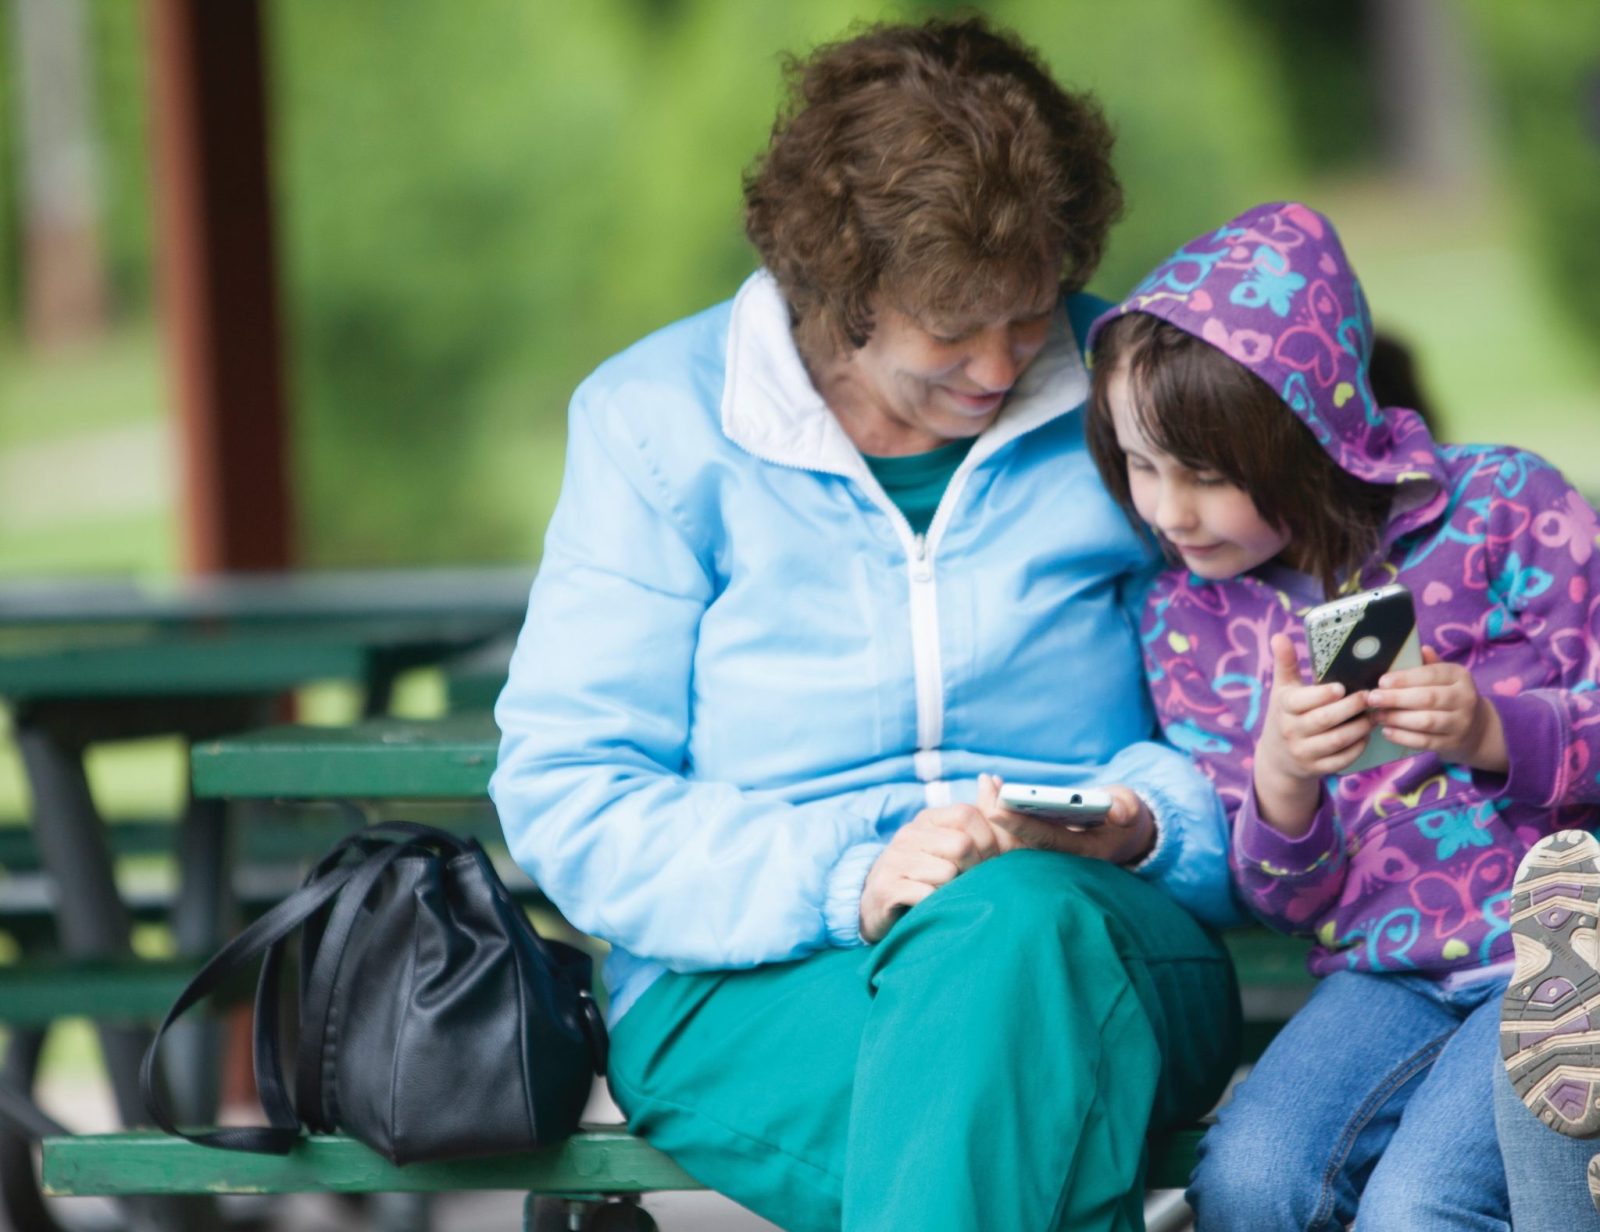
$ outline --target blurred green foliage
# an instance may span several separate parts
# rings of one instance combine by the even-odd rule
[[[1528,203],[1544,267],[1560,291],[1563,302],[1591,337],[1600,332],[1600,219],[1600,5],[1580,0],[1525,0],[1515,5],[1475,0],[1472,7],[1498,88],[1494,90],[1508,168],[1519,179]]]
[[[20,200],[12,187],[17,181],[17,79],[10,67],[13,62],[13,32],[8,21],[0,20],[0,342],[15,336],[17,302],[20,292],[17,257],[20,249]]]
[[[575,384],[602,359],[654,328],[728,296],[755,264],[740,223],[740,174],[764,145],[781,93],[781,59],[872,20],[954,10],[953,4],[852,0],[589,0],[581,6],[513,1],[269,0],[264,5],[274,130],[272,140],[295,415],[295,469],[304,559],[321,564],[530,559],[558,488],[566,402]],[[1331,173],[1371,172],[1381,135],[1359,32],[1372,0],[1121,0],[994,0],[980,7],[1038,47],[1061,81],[1096,91],[1115,124],[1129,208],[1094,286],[1116,294],[1179,242],[1257,200],[1318,191]],[[1600,37],[1600,5],[1581,0],[1472,1],[1482,44],[1501,79],[1515,173],[1533,187],[1551,266],[1577,312],[1600,325],[1600,244],[1569,242],[1600,217],[1600,155],[1582,133],[1576,99]],[[141,8],[122,0],[92,0],[97,100],[105,143],[106,245],[116,303],[126,316],[150,311],[147,51]],[[16,196],[0,190],[0,333],[15,310]],[[0,74],[0,184],[15,169],[14,76]]]
[[[764,144],[780,95],[779,53],[845,34],[860,18],[908,11],[839,0],[790,5],[607,0],[572,7],[480,0],[466,22],[455,5],[283,0],[271,7],[280,191],[299,395],[299,474],[311,555],[320,562],[528,557],[554,495],[565,403],[576,382],[601,359],[654,327],[729,295],[754,264],[740,224],[739,174]],[[1025,31],[1063,79],[1099,92],[1123,135],[1120,156],[1132,206],[1100,279],[1107,288],[1122,287],[1181,235],[1210,225],[1271,184],[1291,145],[1271,98],[1270,56],[1230,5],[1127,0],[1108,21],[1090,4],[1004,0],[988,6],[997,20]]]

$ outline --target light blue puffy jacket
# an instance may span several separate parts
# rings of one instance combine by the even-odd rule
[[[1213,790],[1184,755],[1158,742],[1128,605],[1148,576],[1149,553],[1101,486],[1081,435],[1087,376],[1064,309],[1046,346],[953,477],[926,536],[914,535],[810,383],[791,339],[787,309],[769,275],[756,273],[734,299],[650,336],[598,368],[572,399],[565,478],[507,684],[495,711],[503,737],[491,789],[513,856],[577,928],[613,943],[606,971],[614,1019],[663,971],[740,968],[861,942],[857,915],[865,874],[894,831],[926,806],[973,799],[979,772],[1046,784],[1129,783],[1149,803],[1161,829],[1157,848],[1137,870],[1212,924],[1237,919],[1228,883],[1224,818]]]

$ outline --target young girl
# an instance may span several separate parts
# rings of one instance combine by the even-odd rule
[[[1368,378],[1372,331],[1362,291],[1329,220],[1300,204],[1260,205],[1181,249],[1096,324],[1088,440],[1106,483],[1128,513],[1152,528],[1173,564],[1151,587],[1141,628],[1151,688],[1168,738],[1191,753],[1215,783],[1233,819],[1232,866],[1243,901],[1271,927],[1312,937],[1317,990],[1234,1094],[1205,1143],[1190,1194],[1201,1228],[1345,1228],[1441,1229],[1506,1227],[1507,1195],[1492,1113],[1500,1003],[1513,956],[1508,902],[1519,857],[1545,833],[1593,824],[1599,794],[1600,562],[1595,511],[1543,460],[1515,449],[1438,445],[1413,410],[1378,405]],[[1390,673],[1365,694],[1308,682],[1302,614],[1326,598],[1396,581],[1414,593],[1424,666]],[[1377,728],[1416,755],[1340,778]],[[1517,987],[1506,998],[1559,997],[1560,989]]]

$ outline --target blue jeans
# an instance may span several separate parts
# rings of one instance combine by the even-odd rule
[[[1571,1139],[1542,1124],[1519,1099],[1502,1065],[1495,1065],[1494,1108],[1516,1232],[1579,1232],[1583,1229],[1600,1229],[1600,1213],[1596,1210],[1587,1185],[1587,1166],[1591,1157],[1600,1152],[1600,1139]]]
[[[1200,1229],[1338,1229],[1357,1219],[1362,1229],[1501,1230],[1509,1228],[1506,1186],[1494,1124],[1491,1077],[1500,1064],[1497,1033],[1503,980],[1491,980],[1449,995],[1424,977],[1341,972],[1325,978],[1232,1095],[1203,1141],[1188,1196]]]

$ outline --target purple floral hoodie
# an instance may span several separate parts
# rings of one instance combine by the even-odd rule
[[[1145,605],[1142,635],[1152,693],[1168,739],[1189,752],[1215,783],[1233,819],[1231,860],[1238,889],[1254,913],[1279,930],[1315,936],[1310,968],[1319,975],[1339,970],[1447,972],[1509,958],[1508,905],[1516,864],[1529,845],[1553,829],[1594,826],[1600,786],[1600,563],[1595,512],[1549,463],[1516,448],[1437,445],[1416,412],[1377,406],[1367,378],[1372,330],[1363,292],[1329,220],[1301,204],[1261,205],[1183,247],[1095,325],[1127,312],[1152,313],[1218,348],[1266,380],[1342,468],[1368,481],[1394,486],[1394,502],[1380,548],[1348,589],[1402,581],[1414,593],[1421,641],[1467,669],[1502,719],[1509,755],[1509,773],[1491,775],[1422,754],[1357,774],[1328,779],[1310,832],[1293,840],[1261,821],[1251,785],[1252,756],[1272,683],[1270,635],[1286,630],[1309,663],[1300,616],[1322,597],[1317,581],[1275,563],[1218,583],[1174,569],[1159,576]]]

